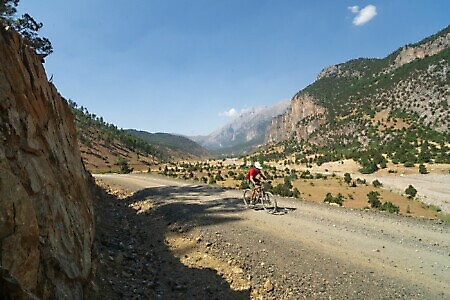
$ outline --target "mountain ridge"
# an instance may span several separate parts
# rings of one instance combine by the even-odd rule
[[[160,132],[152,133],[145,131],[133,129],[126,129],[125,131],[143,140],[160,148],[166,148],[166,151],[173,153],[178,153],[177,157],[178,156],[182,159],[203,159],[211,157],[211,155],[208,150],[204,148],[194,141],[184,136],[176,134],[166,133]]]
[[[272,106],[260,106],[246,110],[221,128],[217,129],[207,136],[195,136],[190,138],[197,142],[214,153],[220,155],[241,155],[249,152],[264,143],[264,138],[267,127],[273,117],[283,113],[289,105],[289,100],[283,100]]]
[[[265,142],[269,148],[273,145],[270,155],[282,158],[294,153],[296,162],[318,163],[353,158],[361,163],[363,171],[371,173],[381,167],[386,167],[386,160],[390,159],[394,162],[412,166],[416,163],[450,163],[450,109],[450,25],[436,34],[426,38],[412,46],[404,46],[382,59],[359,58],[337,65],[324,68],[317,80],[293,96],[290,107],[286,113],[273,119],[267,130]],[[274,154],[277,145],[282,146],[283,153]],[[270,156],[259,153],[261,161]]]

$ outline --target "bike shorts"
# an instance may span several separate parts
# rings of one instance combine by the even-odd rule
[[[255,187],[255,184],[250,180],[246,180],[248,181],[248,186],[252,189],[256,188]],[[256,181],[256,186],[261,186],[260,182],[258,181]]]

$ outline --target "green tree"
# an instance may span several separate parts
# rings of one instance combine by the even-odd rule
[[[8,25],[13,25],[13,16],[16,14],[17,10],[16,8],[19,2],[19,0],[0,0],[0,21]]]
[[[34,20],[34,18],[27,13],[23,14],[20,18],[16,18],[15,16],[17,12],[16,8],[19,4],[19,0],[0,0],[0,20],[1,22],[13,27],[16,31],[20,33],[24,39],[28,41],[29,45],[34,48],[37,53],[45,57],[53,52],[53,48],[50,40],[44,37],[40,37],[37,32],[42,28],[43,24]]]

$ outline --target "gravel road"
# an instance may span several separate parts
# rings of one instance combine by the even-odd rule
[[[246,209],[241,202],[242,191],[227,190],[159,177],[133,174],[129,175],[95,175],[114,189],[124,189],[135,193],[121,201],[127,205],[117,205],[108,209],[109,202],[99,198],[96,208],[103,221],[98,226],[100,233],[97,243],[100,256],[97,294],[108,293],[111,298],[138,298],[175,299],[181,295],[186,299],[199,299],[203,297],[222,299],[397,299],[450,299],[450,224],[441,221],[412,218],[378,212],[355,210],[277,197],[280,208],[278,215],[270,215],[259,209]],[[123,255],[136,263],[125,272],[101,260],[119,261],[122,269]],[[153,259],[143,262],[139,253],[151,251],[164,255],[165,259]],[[125,243],[125,239],[132,240],[131,255],[126,249],[118,250],[107,243]],[[151,271],[145,279],[140,278],[149,267]],[[157,240],[150,242],[157,230]],[[114,226],[117,218],[123,219]],[[162,276],[173,277],[171,281]],[[133,277],[134,287],[129,283]],[[205,275],[204,270],[213,271]],[[154,265],[146,268],[141,265]]]

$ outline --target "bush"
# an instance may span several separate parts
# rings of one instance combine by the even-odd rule
[[[364,165],[358,170],[363,174],[371,174],[377,171],[378,169],[378,167],[376,163],[372,161],[366,161],[362,163]]]
[[[414,198],[417,194],[417,190],[411,185],[409,185],[408,188],[405,189],[405,194],[406,194],[408,198]]]
[[[380,208],[381,204],[381,201],[379,199],[380,194],[378,192],[372,191],[367,194],[368,200],[368,202],[372,208]]]
[[[345,173],[344,176],[344,180],[347,185],[349,185],[352,180],[351,175],[349,173]]]
[[[379,180],[374,180],[372,183],[375,188],[380,187],[383,185]]]
[[[132,172],[133,170],[133,168],[130,168],[128,162],[128,160],[122,157],[118,157],[115,162],[115,166],[116,165],[120,167],[120,171],[119,172],[123,174],[128,174]]]
[[[400,210],[398,206],[397,206],[391,202],[387,201],[388,202],[385,202],[381,205],[380,210],[389,212],[390,213],[399,213]]]
[[[333,197],[331,193],[327,193],[324,199],[324,202],[331,203],[336,203],[340,206],[342,206],[344,201],[344,198],[342,194],[340,193],[335,197]]]
[[[404,166],[407,167],[414,167],[415,166],[414,162],[408,161],[404,163]]]
[[[428,174],[428,172],[424,164],[420,164],[419,167],[419,173],[422,174]]]

